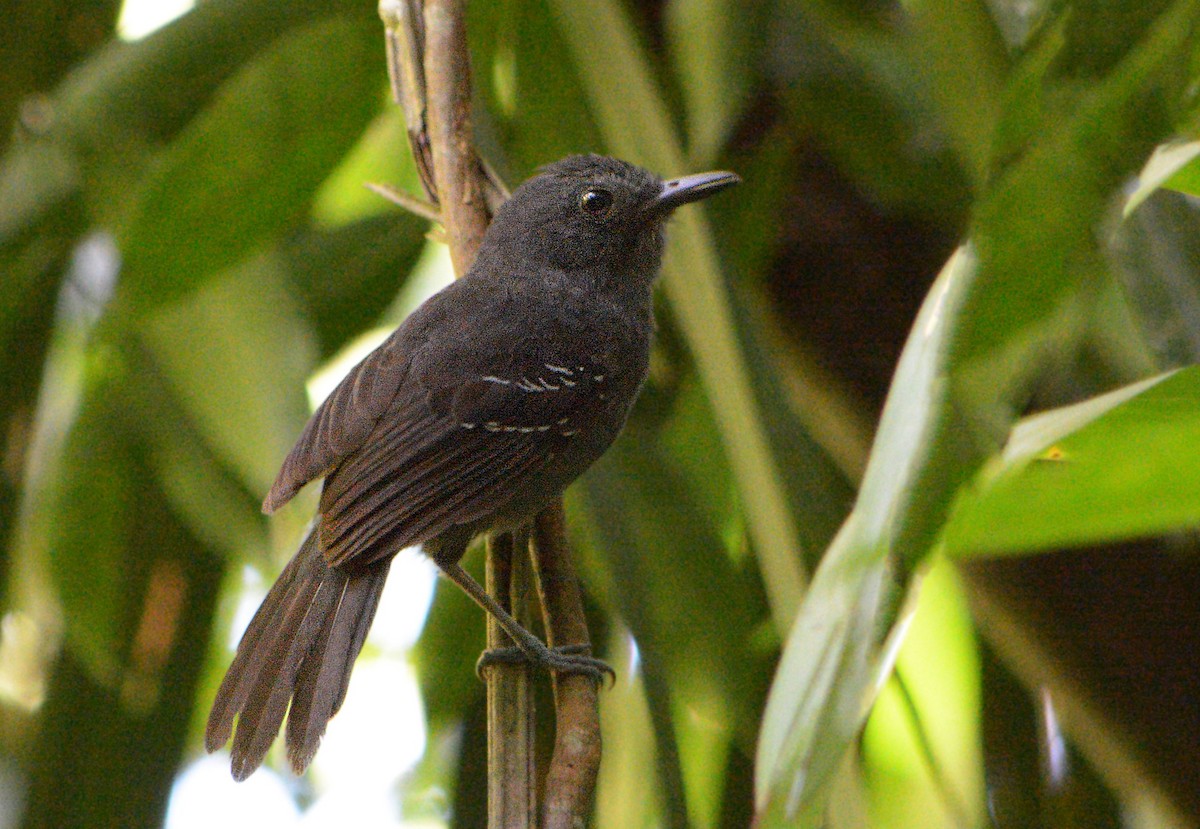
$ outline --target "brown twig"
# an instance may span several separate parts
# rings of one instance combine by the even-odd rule
[[[424,7],[424,68],[426,91],[426,118],[437,193],[455,272],[460,275],[466,272],[483,238],[490,220],[484,195],[486,184],[474,149],[471,120],[470,66],[466,40],[462,0],[426,0]]]
[[[373,192],[413,214],[434,222],[441,223],[441,214],[433,203],[424,201],[410,195],[390,184],[378,183],[368,183],[364,185]]]
[[[533,829],[536,825],[535,748],[535,714],[530,665],[518,662],[510,664],[496,663],[487,667],[488,793],[488,829]],[[524,550],[525,544],[515,545],[511,532],[490,537],[487,548],[485,585],[490,595],[499,597],[521,624],[528,624],[529,559]],[[487,646],[493,650],[511,648],[514,642],[489,615],[487,630]]]
[[[598,689],[593,680],[581,674],[563,674],[555,679],[556,739],[550,767],[547,773],[543,809],[543,829],[574,829],[585,824],[590,811],[601,759],[601,737],[598,710]],[[580,590],[570,558],[565,532],[565,516],[560,500],[537,515],[533,533],[534,563],[548,641],[551,646],[578,645],[591,646]]]
[[[389,77],[394,99],[402,108],[412,154],[427,197],[436,205],[438,201],[428,129],[426,125],[426,91],[424,61],[425,26],[421,0],[379,0],[379,13],[384,23]]]

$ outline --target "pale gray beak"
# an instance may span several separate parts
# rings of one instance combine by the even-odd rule
[[[667,213],[682,205],[702,199],[742,182],[740,177],[732,172],[722,171],[714,171],[690,175],[664,182],[660,193],[647,209],[656,213]]]

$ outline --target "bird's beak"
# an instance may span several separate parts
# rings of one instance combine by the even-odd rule
[[[655,214],[665,214],[682,205],[702,199],[741,182],[740,177],[732,172],[722,171],[713,171],[686,176],[664,182],[661,191],[647,209]]]

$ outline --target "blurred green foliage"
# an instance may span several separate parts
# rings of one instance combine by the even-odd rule
[[[1059,827],[1200,825],[1197,677],[1197,513],[1200,326],[1200,215],[1182,194],[1197,192],[1198,0],[772,0],[505,0],[468,3],[479,147],[510,183],[568,152],[607,151],[671,176],[713,166],[739,170],[746,182],[734,195],[677,217],[664,272],[659,335],[648,386],[620,442],[568,495],[570,527],[595,623],[627,678],[604,702],[607,757],[597,797],[597,826]],[[22,3],[21,37],[5,38],[0,185],[0,589],[8,619],[31,618],[41,633],[30,657],[7,622],[0,652],[0,755],[20,771],[0,799],[24,803],[24,826],[159,826],[175,772],[200,750],[197,726],[228,657],[218,588],[248,560],[273,570],[295,543],[301,511],[285,511],[269,529],[257,505],[308,412],[304,381],[356,336],[402,311],[431,228],[362,190],[363,181],[415,182],[387,85],[380,26],[371,3],[212,0],[139,42],[116,40],[111,2],[74,0],[58,18]],[[480,812],[480,689],[472,670],[483,622],[458,594],[440,590],[416,655],[433,747],[419,780],[457,792],[451,823],[468,827]],[[1100,574],[1112,616],[1071,624],[1079,573]],[[1053,564],[1066,610],[1043,614],[1026,563]],[[1047,710],[1060,712],[1072,764],[1050,768]],[[1137,578],[1117,550],[1138,550]]]

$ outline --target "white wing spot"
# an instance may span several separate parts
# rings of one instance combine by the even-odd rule
[[[570,375],[574,373],[569,368],[552,364],[544,364],[547,369],[561,374]]]
[[[599,382],[603,382],[605,378],[605,374],[598,374],[593,376],[594,381]]]
[[[577,382],[563,378],[561,382],[564,386],[569,387],[575,387],[577,384]]]
[[[478,423],[470,423],[464,422],[460,424],[462,428],[467,429],[473,429],[477,427]]]

